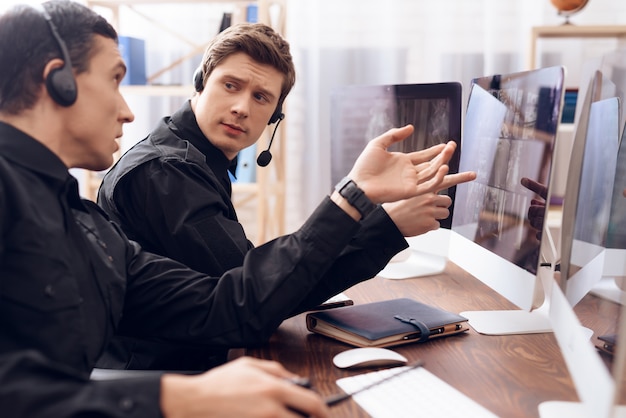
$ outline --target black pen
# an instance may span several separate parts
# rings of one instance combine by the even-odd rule
[[[294,377],[296,378],[291,378],[285,379],[290,383],[291,383],[301,387],[311,389],[312,385],[310,379],[306,377]]]
[[[373,382],[351,393],[336,394],[330,396],[325,399],[325,403],[329,406],[333,406],[338,404],[350,398],[354,395],[369,389],[380,384],[385,382],[393,378],[423,365],[423,361],[418,361],[414,363],[406,366],[406,368],[399,372],[388,376],[381,379],[375,382]]]

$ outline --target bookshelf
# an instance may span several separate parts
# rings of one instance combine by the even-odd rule
[[[134,7],[141,5],[171,4],[176,5],[184,3],[196,4],[224,4],[234,7],[232,24],[245,20],[246,8],[251,4],[256,4],[258,13],[258,21],[268,24],[284,36],[285,30],[286,0],[184,0],[180,1],[168,0],[87,0],[87,6],[106,8],[110,14],[109,18],[114,27],[121,33],[121,14],[130,11],[137,14],[164,33],[175,39],[179,39],[182,47],[187,48],[182,56],[171,61],[161,68],[146,75],[147,85],[121,85],[122,94],[128,99],[142,97],[166,100],[178,97],[191,97],[194,91],[189,73],[189,83],[184,85],[158,85],[153,82],[163,74],[176,68],[186,61],[203,53],[210,39],[191,40],[160,23],[146,12]],[[285,162],[284,151],[285,125],[280,123],[272,145],[272,162],[266,167],[256,167],[256,181],[252,183],[244,183],[234,182],[232,199],[250,240],[259,245],[285,233]],[[95,201],[103,172],[85,172],[82,192],[85,197]],[[257,143],[257,152],[266,149],[275,125],[268,127]],[[176,111],[177,106],[170,111]]]
[[[617,45],[622,47],[626,39],[626,25],[585,25],[564,24],[556,26],[537,26],[532,28],[531,32],[528,65],[531,70],[541,67],[540,49],[539,45],[541,41],[550,40],[558,40],[559,46],[569,40],[578,40],[595,41],[612,40],[616,41]],[[547,224],[553,238],[560,257],[561,226],[563,213],[562,201],[566,192],[567,178],[569,174],[570,159],[574,142],[576,127],[574,123],[560,123],[558,130],[552,169],[552,195],[553,199],[547,215]],[[566,69],[566,73],[576,73],[581,70],[585,64],[583,51],[576,51],[580,54],[573,61],[573,65]],[[565,88],[579,90],[580,79],[567,86],[567,76]],[[593,48],[594,58],[601,56],[603,44],[600,48]],[[582,103],[582,98],[578,96],[577,102]],[[598,43],[594,42],[594,46]]]
[[[582,25],[564,24],[557,26],[537,26],[532,28],[531,35],[531,41],[529,57],[529,68],[533,69],[537,67],[537,43],[539,39],[558,38],[564,39],[597,38],[615,38],[621,41],[626,39],[626,25]]]

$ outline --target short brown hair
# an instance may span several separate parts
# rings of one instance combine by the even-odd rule
[[[275,68],[284,75],[283,83],[278,105],[281,106],[295,82],[295,70],[288,42],[270,27],[261,23],[241,23],[230,27],[218,34],[210,43],[205,51],[202,63],[202,79],[206,80],[215,68],[227,57],[238,52],[243,52],[259,63],[269,65]]]

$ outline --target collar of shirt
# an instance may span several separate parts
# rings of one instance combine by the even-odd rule
[[[180,109],[171,116],[169,125],[173,124],[180,133],[182,137],[186,139],[206,156],[206,161],[216,175],[220,176],[230,170],[234,177],[237,163],[237,157],[231,161],[227,159],[223,152],[213,145],[204,135],[198,125],[197,120],[191,106],[189,99]]]
[[[68,169],[60,159],[60,158],[44,145],[30,136],[16,128],[8,124],[0,122],[0,149],[2,149],[2,156],[27,169],[49,178],[51,186],[55,189],[60,191],[66,196],[70,207],[87,212],[82,202],[78,192],[78,184],[76,179],[70,175]]]

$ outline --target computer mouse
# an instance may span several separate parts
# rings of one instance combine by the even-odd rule
[[[408,359],[402,355],[389,349],[377,347],[364,347],[360,348],[349,349],[338,354],[333,359],[334,365],[339,368],[357,368],[368,367],[391,366],[403,365],[407,363]]]

